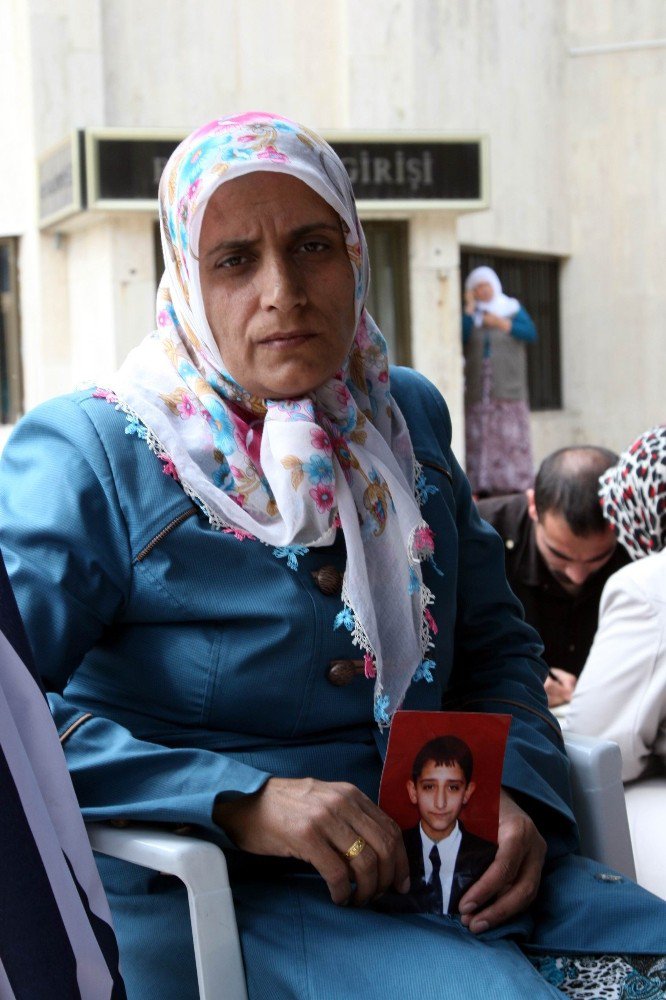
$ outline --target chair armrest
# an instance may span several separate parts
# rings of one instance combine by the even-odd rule
[[[139,826],[116,828],[101,824],[87,824],[87,831],[93,851],[178,877],[187,888],[199,988],[200,1000],[247,1000],[244,971],[232,897],[224,852],[214,844],[192,837]]]
[[[615,742],[565,731],[564,736],[566,749],[571,765],[571,780],[574,810],[581,837],[581,853],[635,880],[636,875],[621,773],[622,761],[619,747]]]

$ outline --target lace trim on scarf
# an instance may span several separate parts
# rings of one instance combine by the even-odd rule
[[[109,403],[115,406],[116,410],[124,413],[129,424],[125,429],[126,434],[134,434],[146,443],[151,452],[163,463],[163,472],[176,480],[186,494],[202,511],[208,519],[212,527],[225,533],[232,533],[238,540],[255,539],[252,534],[226,522],[215,513],[210,511],[201,497],[185,482],[179,477],[170,457],[155,434],[144,424],[132,408],[118,399],[112,391],[99,387],[92,393],[93,397],[105,399]]]

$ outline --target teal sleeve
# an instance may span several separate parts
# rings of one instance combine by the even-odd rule
[[[211,818],[216,801],[230,801],[259,790],[271,775],[222,754],[195,748],[172,748],[137,739],[125,728],[109,719],[82,711],[57,694],[49,693],[48,700],[61,739],[71,777],[86,821],[133,821],[196,825],[204,830],[223,847],[234,846]]]
[[[131,556],[128,535],[107,457],[95,430],[77,402],[68,398],[41,405],[20,421],[6,445],[0,463],[0,541],[9,574],[38,666],[48,690],[62,691],[71,673],[125,604],[131,584]]]
[[[470,337],[473,329],[473,317],[465,313],[462,315],[462,336],[463,344],[466,344]]]
[[[93,424],[75,398],[68,397],[39,406],[18,424],[0,460],[0,545],[34,655],[46,687],[57,728],[64,741],[64,748],[78,797],[86,819],[137,819],[200,824],[224,842],[224,836],[211,820],[215,798],[231,798],[259,790],[270,775],[212,751],[163,746],[134,738],[126,728],[100,715],[91,716],[61,695],[68,679],[91,647],[99,642],[125,606],[132,584],[132,555],[129,536],[107,454]]]
[[[527,343],[536,341],[537,337],[536,328],[531,318],[525,309],[521,307],[518,312],[511,319],[512,326],[510,331],[512,336],[517,339]]]

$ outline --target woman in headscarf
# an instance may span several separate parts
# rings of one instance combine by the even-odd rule
[[[656,951],[655,916],[636,887],[624,886],[621,920],[594,919],[600,899],[593,866],[577,859],[561,733],[547,713],[538,640],[506,585],[501,541],[477,516],[467,482],[450,449],[450,423],[444,402],[428,381],[410,370],[389,370],[384,339],[364,308],[368,282],[367,252],[348,176],[334,151],[316,134],[279,116],[251,113],[209,123],[188,137],[172,155],[160,184],[160,212],[166,268],[158,297],[157,330],[131,354],[110,385],[53,400],[26,416],[5,448],[0,475],[0,536],[86,819],[191,824],[227,851],[250,997],[437,998],[453,989],[460,997],[558,995],[519,950],[516,937],[540,952],[632,950],[633,920],[644,952]],[[464,896],[455,919],[384,913],[366,906],[382,894],[409,889],[408,865],[399,828],[376,804],[388,723],[397,708],[440,709],[444,704],[511,713],[496,860]],[[197,995],[185,891],[168,880],[108,859],[99,862],[113,913],[130,997],[182,1000]]]
[[[627,802],[638,881],[666,899],[666,849],[664,845],[664,822],[666,818],[666,618],[666,424],[643,433],[599,481],[603,514],[634,561],[611,576],[602,593],[598,631],[570,706],[566,725],[573,731],[615,740],[621,747]]]
[[[465,416],[466,472],[476,496],[489,496],[523,491],[533,485],[534,472],[530,436],[526,344],[536,340],[536,331],[530,316],[517,300],[504,294],[497,274],[489,266],[474,268],[465,281],[465,302],[462,325],[465,366]]]

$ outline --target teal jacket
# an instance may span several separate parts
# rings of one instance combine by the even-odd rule
[[[341,603],[339,593],[323,593],[314,574],[324,566],[342,571],[345,561],[344,540],[298,557],[296,568],[265,545],[213,529],[141,438],[141,428],[89,390],[53,400],[34,409],[17,425],[0,461],[0,544],[60,733],[80,803],[87,820],[140,820],[192,825],[230,851],[233,847],[212,820],[214,802],[256,792],[271,774],[352,781],[376,801],[386,740],[373,722],[372,684],[360,671],[341,685],[332,682],[331,664],[360,657],[346,630],[333,628]],[[502,541],[478,515],[467,482],[450,448],[451,424],[443,398],[425,378],[408,369],[392,371],[392,391],[408,422],[415,452],[431,489],[422,513],[435,533],[435,567],[425,564],[424,579],[435,595],[434,613],[438,626],[432,679],[411,684],[404,708],[505,712],[513,716],[502,780],[537,823],[548,843],[548,866],[539,904],[521,927],[536,947],[578,950],[657,951],[659,918],[654,899],[625,880],[620,886],[595,880],[595,866],[572,856],[578,841],[570,807],[567,763],[559,727],[548,712],[542,683],[545,673],[538,636],[523,620],[522,609],[506,584]],[[636,941],[628,942],[623,913],[636,921]],[[604,920],[588,919],[596,897],[604,909]],[[617,897],[617,924],[607,906],[613,892]]]

